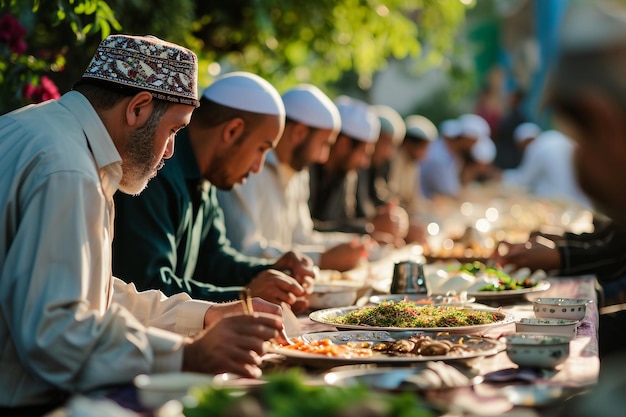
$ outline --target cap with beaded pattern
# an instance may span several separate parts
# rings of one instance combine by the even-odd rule
[[[196,55],[188,49],[150,35],[146,36],[110,35],[100,43],[90,63],[82,76],[81,82],[94,82],[116,88],[120,91],[133,93],[139,91],[149,91],[155,98],[176,103],[195,106],[199,105],[197,90],[198,61]]]

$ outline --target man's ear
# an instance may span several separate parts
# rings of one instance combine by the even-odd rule
[[[245,123],[243,119],[238,117],[230,120],[226,122],[222,131],[222,140],[230,144],[234,143],[240,136],[242,136],[245,130]]]
[[[297,146],[301,144],[306,140],[309,133],[310,129],[309,127],[301,123],[295,123],[292,129],[292,133],[290,136],[291,142],[293,146]]]
[[[141,127],[146,123],[152,113],[154,106],[153,97],[151,93],[144,91],[142,91],[131,97],[126,106],[125,115],[127,124],[132,127]]]

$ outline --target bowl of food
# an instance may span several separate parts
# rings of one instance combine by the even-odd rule
[[[570,342],[572,338],[567,336],[532,333],[516,333],[504,336],[502,339],[506,346],[506,351],[509,359],[520,367],[541,368],[553,368],[562,363],[568,358],[570,351]]]
[[[353,305],[356,300],[360,284],[345,282],[334,282],[327,284],[315,284],[312,293],[308,296],[309,304],[309,308],[313,310],[338,307],[349,306]]]
[[[516,331],[520,333],[530,333],[553,334],[573,337],[576,335],[576,331],[579,321],[579,320],[547,318],[523,318],[516,322]]]
[[[533,310],[536,318],[550,318],[576,320],[581,320],[585,317],[586,311],[586,306],[592,301],[587,299],[569,298],[537,298],[533,300]]]

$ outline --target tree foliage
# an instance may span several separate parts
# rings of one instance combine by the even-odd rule
[[[328,89],[348,73],[353,74],[359,89],[368,89],[376,72],[385,68],[388,60],[420,57],[415,71],[435,67],[453,53],[455,34],[463,22],[467,0],[320,0],[310,1],[288,0],[56,0],[0,0],[0,12],[11,12],[28,28],[28,40],[33,48],[45,49],[55,56],[61,56],[72,65],[50,75],[64,92],[80,77],[100,39],[109,33],[150,34],[185,45],[196,52],[200,59],[200,87],[208,85],[212,77],[222,72],[234,70],[247,70],[261,75],[281,90],[300,82],[309,82]]]

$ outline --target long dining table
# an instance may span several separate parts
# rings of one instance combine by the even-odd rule
[[[475,386],[441,390],[426,390],[417,394],[436,404],[445,404],[446,416],[558,416],[569,398],[587,391],[597,383],[600,367],[598,352],[598,324],[599,320],[595,276],[562,277],[554,276],[547,278],[551,285],[547,290],[518,297],[503,298],[501,305],[496,298],[489,305],[501,307],[504,312],[511,313],[516,321],[525,317],[534,317],[531,301],[533,297],[552,297],[586,299],[591,301],[587,306],[585,316],[577,328],[576,335],[570,343],[570,354],[566,361],[553,369],[532,369],[520,368],[509,359],[505,351],[471,362],[471,372],[483,377],[483,382]],[[387,290],[390,280],[393,263],[406,258],[412,253],[405,251],[344,274],[347,279],[365,279],[364,302],[373,287],[375,293]],[[306,313],[297,317],[295,323],[291,317],[290,336],[315,332],[335,332],[339,330],[331,325],[314,321]],[[510,386],[521,388],[533,386],[539,390],[558,390],[560,397],[546,404],[535,403],[536,396],[529,396],[523,393],[521,397],[513,398],[504,394]],[[502,336],[516,331],[515,321],[488,329],[480,335],[489,338],[498,339]],[[268,371],[284,369],[279,359],[273,356]],[[315,369],[307,371],[314,377],[325,370]]]

